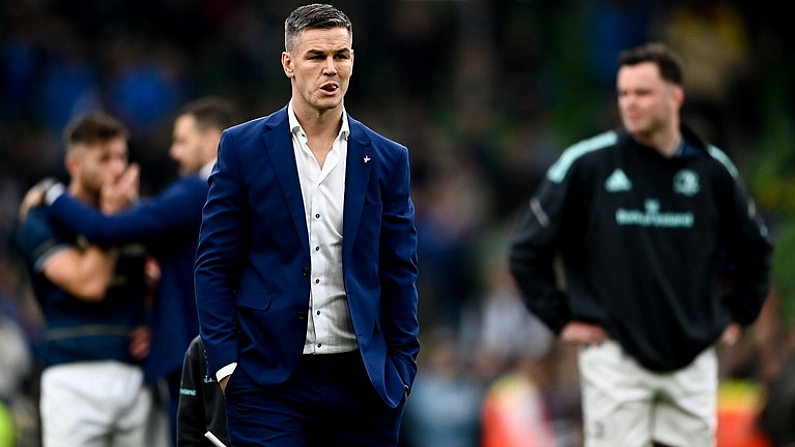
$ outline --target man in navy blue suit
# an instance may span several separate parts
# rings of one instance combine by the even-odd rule
[[[158,291],[154,302],[151,352],[145,364],[146,379],[151,382],[166,379],[169,388],[168,404],[172,435],[170,439],[174,440],[182,362],[185,352],[198,331],[198,319],[195,301],[193,270],[202,210],[207,196],[207,178],[216,159],[218,144],[222,130],[238,122],[236,109],[228,102],[219,98],[205,97],[187,104],[178,112],[173,129],[173,141],[169,155],[179,163],[181,177],[157,196],[139,203],[116,214],[106,215],[65,194],[48,194],[46,201],[50,217],[96,244],[110,246],[133,241],[142,242],[159,264],[161,275]],[[137,171],[133,168],[124,174],[116,184],[103,187],[106,194],[124,197],[131,195],[129,186],[136,184]]]
[[[195,273],[201,334],[207,351],[209,371],[216,376],[225,394],[229,436],[234,447],[255,446],[396,446],[403,406],[416,374],[416,357],[419,351],[417,309],[417,245],[407,148],[375,133],[346,113],[343,102],[353,68],[352,27],[347,15],[331,6],[314,4],[296,8],[285,21],[285,48],[280,61],[293,89],[289,105],[268,116],[227,129],[221,139],[217,163],[210,177],[208,199],[204,208]]]

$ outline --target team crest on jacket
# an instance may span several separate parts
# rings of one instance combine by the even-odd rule
[[[698,193],[700,189],[699,182],[699,178],[696,172],[688,169],[684,169],[676,173],[673,180],[673,188],[675,193],[681,194],[689,197]]]

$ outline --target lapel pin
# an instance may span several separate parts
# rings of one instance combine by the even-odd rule
[[[368,156],[365,156],[363,159],[363,160],[365,164],[369,162],[372,159]]]

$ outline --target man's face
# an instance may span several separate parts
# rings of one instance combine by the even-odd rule
[[[182,115],[176,119],[174,124],[172,145],[168,154],[179,164],[180,169],[180,173],[184,175],[197,173],[205,164],[209,162],[208,153],[213,153],[216,149],[216,144],[211,143],[206,133],[200,130],[196,124],[196,118],[192,115]]]
[[[128,166],[128,154],[127,143],[124,138],[119,137],[97,142],[89,144],[79,143],[70,151],[67,161],[67,166],[73,181],[77,182],[83,190],[91,194],[99,195],[104,181],[116,181]]]
[[[282,62],[285,73],[293,82],[293,107],[298,110],[311,108],[321,113],[341,106],[349,84],[353,66],[352,38],[347,29],[342,27],[327,29],[307,29],[303,30],[297,44],[292,52],[282,53]]]
[[[674,124],[683,100],[683,92],[681,87],[662,80],[657,64],[650,62],[644,62],[639,64],[621,67],[618,72],[617,79],[618,105],[623,125],[632,135],[648,138]]]

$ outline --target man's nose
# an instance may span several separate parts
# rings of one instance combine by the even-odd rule
[[[328,57],[325,61],[324,69],[324,73],[327,74],[334,74],[337,72],[336,67],[335,61],[333,57]]]

